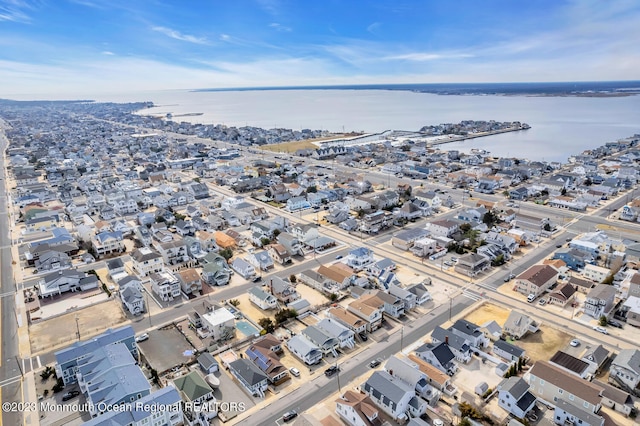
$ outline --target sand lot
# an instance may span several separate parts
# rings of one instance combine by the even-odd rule
[[[68,345],[77,340],[76,317],[78,327],[80,331],[80,339],[84,340],[101,333],[108,328],[115,328],[122,324],[126,319],[120,306],[119,299],[113,299],[106,302],[37,323],[30,326],[31,353],[36,354],[43,351],[49,351],[55,348]]]
[[[489,303],[485,303],[478,307],[467,315],[466,315],[464,319],[478,325],[484,324],[494,319],[500,326],[503,326],[510,313],[510,310]]]

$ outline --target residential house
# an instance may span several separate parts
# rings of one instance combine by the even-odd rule
[[[414,243],[418,240],[427,236],[429,233],[426,229],[422,228],[417,228],[413,229],[409,229],[403,230],[397,233],[393,236],[391,241],[393,246],[398,248],[402,250],[410,250]]]
[[[408,291],[416,296],[415,302],[417,305],[421,305],[433,299],[425,285],[421,283],[418,283],[407,287],[407,291]]]
[[[624,316],[626,320],[626,323],[635,327],[640,327],[640,297],[629,295],[622,305],[622,311],[624,312]]]
[[[540,400],[544,401],[548,405],[556,406],[559,400],[564,400],[575,407],[590,413],[596,413],[601,409],[602,394],[603,388],[594,383],[582,379],[547,361],[537,361],[529,371],[529,383],[531,392]]]
[[[490,259],[480,254],[474,253],[469,253],[460,257],[455,267],[455,271],[459,273],[463,274],[467,276],[473,277],[481,273],[485,270],[491,266]]]
[[[581,359],[589,365],[588,370],[587,369],[588,374],[595,375],[603,367],[605,363],[609,358],[609,352],[606,348],[601,345],[591,346],[583,355]]]
[[[499,339],[494,342],[493,349],[493,353],[497,356],[509,362],[510,363],[519,361],[519,359],[525,356],[525,351],[521,348],[502,339]]]
[[[256,276],[256,271],[254,266],[244,259],[237,256],[230,264],[231,269],[236,272],[241,276],[246,279],[252,278],[252,277]]]
[[[586,362],[569,354],[562,351],[558,351],[550,358],[549,362],[558,367],[583,379],[587,379],[589,374],[588,372],[589,364]]]
[[[534,408],[536,402],[536,398],[529,390],[529,384],[521,378],[516,376],[513,376],[501,382],[498,386],[498,405],[517,418],[524,419],[529,412]]]
[[[566,306],[566,304],[575,300],[575,296],[576,290],[571,284],[567,283],[561,287],[550,294],[549,299],[549,303],[561,306]]]
[[[106,412],[83,423],[83,425],[92,426],[106,426],[117,425],[140,426],[158,426],[162,425],[173,426],[179,426],[184,424],[184,417],[182,409],[182,400],[179,393],[174,386],[170,385],[153,392],[137,400],[136,403],[131,405],[129,410],[111,410]],[[149,410],[148,407],[163,407],[163,410]]]
[[[267,348],[262,347],[260,346],[252,345],[246,349],[245,353],[248,359],[250,359],[268,379],[268,382],[274,385],[280,384],[290,379],[288,369],[281,363],[277,354]]]
[[[92,247],[98,257],[109,254],[124,252],[124,246],[122,232],[118,231],[113,232],[102,232],[92,237],[91,240]]]
[[[553,416],[555,425],[556,424],[568,426],[605,426],[605,420],[603,417],[576,406],[563,399],[558,399],[555,405]]]
[[[593,281],[581,279],[581,278],[571,276],[567,282],[579,293],[587,295],[596,284]]]
[[[331,285],[335,286],[339,290],[344,289],[353,283],[355,276],[354,272],[352,268],[342,263],[337,263],[330,265],[322,265],[318,268],[317,273],[323,276]]]
[[[37,292],[40,297],[52,297],[56,295],[60,295],[65,292],[69,291],[73,292],[82,291],[98,288],[100,282],[96,275],[86,273],[75,270],[58,270],[57,272],[53,272],[44,276],[37,282],[36,287]]]
[[[165,264],[168,265],[179,265],[188,262],[189,258],[186,241],[182,239],[183,240],[175,240],[167,242],[154,243],[154,247],[161,255]]]
[[[582,274],[585,278],[593,281],[597,283],[603,283],[608,276],[613,272],[608,268],[592,264],[586,264],[583,270]]]
[[[453,334],[462,337],[473,348],[481,349],[487,347],[490,341],[489,340],[480,329],[482,327],[463,319],[458,319],[449,329]]]
[[[284,245],[280,244],[271,244],[267,246],[269,256],[273,259],[273,261],[278,263],[284,265],[291,263],[292,261],[291,257]]]
[[[580,271],[584,269],[586,265],[591,263],[595,261],[593,255],[585,251],[580,250],[573,248],[561,248],[556,251],[551,259],[559,259],[563,261],[569,269],[576,271]]]
[[[530,317],[518,311],[512,310],[509,315],[503,327],[503,333],[515,339],[519,339],[523,337],[528,333],[534,333],[538,331],[538,324]]]
[[[439,326],[437,326],[432,332],[431,337],[433,345],[437,345],[442,343],[448,346],[458,362],[467,363],[471,360],[472,349],[468,342],[462,337],[455,334],[450,330],[446,330]]]
[[[618,384],[623,386],[628,390],[635,390],[640,383],[640,350],[636,349],[623,349],[618,354],[611,362],[610,373],[610,378]]]
[[[35,260],[34,264],[36,272],[40,273],[43,272],[53,271],[70,268],[72,264],[71,258],[65,253],[54,250],[46,250],[39,254],[38,259]]]
[[[150,384],[137,364],[137,360],[133,357],[127,345],[121,342],[99,347],[92,352],[77,361],[77,380],[80,390],[86,398],[89,412],[93,417],[106,412],[111,407],[124,403],[130,404],[150,394],[151,388]]]
[[[515,290],[522,294],[527,295],[533,294],[536,298],[542,294],[558,281],[559,272],[556,269],[549,265],[534,265],[516,277]]]
[[[211,286],[219,286],[228,284],[230,280],[231,271],[225,258],[211,251],[204,259],[205,262],[202,268],[202,278],[203,282]]]
[[[302,255],[302,246],[298,238],[290,234],[285,232],[281,232],[276,238],[278,242],[284,246],[287,252],[291,255]]]
[[[416,356],[432,365],[442,372],[451,376],[456,372],[458,368],[454,361],[455,355],[445,341],[437,344],[427,343],[415,349]]]
[[[152,249],[147,247],[143,247],[135,250],[131,256],[132,263],[131,263],[133,271],[139,276],[144,277],[152,273],[156,273],[162,271],[164,268],[164,264],[162,256],[159,253]]]
[[[338,291],[338,288],[334,281],[315,271],[311,270],[305,270],[300,273],[298,278],[300,282],[309,286],[319,291],[327,294]]]
[[[152,290],[163,302],[172,301],[176,298],[180,298],[180,283],[174,274],[163,269],[162,271],[149,274]]]
[[[196,370],[191,372],[183,376],[177,378],[173,380],[173,386],[179,391],[182,398],[186,404],[186,411],[194,410],[195,407],[202,405],[207,401],[214,400],[213,390]]]
[[[297,334],[288,340],[286,344],[287,348],[298,358],[308,365],[313,365],[319,363],[322,359],[322,352],[318,346],[311,342],[308,338],[301,334]]]
[[[145,305],[144,298],[140,289],[135,286],[132,285],[124,287],[120,286],[119,294],[122,302],[125,308],[133,315],[140,315],[145,312]]]
[[[318,328],[330,337],[335,338],[339,343],[339,348],[353,348],[355,345],[354,331],[343,325],[338,321],[330,318],[326,318],[319,321],[315,326]]]
[[[426,412],[427,403],[416,396],[414,390],[408,385],[401,380],[391,375],[385,371],[376,371],[360,386],[360,390],[366,393],[376,405],[389,415],[396,421],[402,421],[406,420],[411,416],[418,417]]]
[[[370,305],[366,303],[362,300],[355,300],[347,305],[347,310],[351,313],[357,316],[366,322],[367,326],[367,331],[369,332],[377,330],[381,326],[382,320],[382,309],[379,307],[375,307]]]
[[[603,315],[608,317],[615,306],[615,300],[616,290],[614,286],[603,284],[598,284],[587,294],[584,306],[584,312],[592,317],[597,319]]]
[[[210,352],[204,352],[198,356],[197,361],[202,371],[206,374],[212,374],[219,371],[219,364]]]
[[[383,422],[379,414],[378,409],[370,397],[365,394],[356,392],[348,389],[340,398],[336,400],[336,412],[342,421],[351,426],[382,426]]]
[[[414,389],[417,395],[427,401],[430,405],[434,405],[440,398],[440,393],[432,386],[428,382],[428,376],[418,368],[417,364],[405,358],[400,358],[392,355],[386,363],[384,368],[390,375],[399,379]]]
[[[459,223],[454,221],[448,220],[437,220],[428,224],[427,228],[433,237],[449,237],[458,230]]]
[[[267,271],[274,268],[274,263],[268,252],[265,250],[260,251],[247,255],[246,259],[250,264],[261,271]]]
[[[365,333],[367,329],[368,322],[354,314],[340,307],[332,307],[327,310],[326,315],[329,318],[335,320],[347,328],[355,333]]]
[[[278,305],[278,300],[272,295],[263,291],[259,286],[255,286],[248,290],[249,298],[250,301],[260,308],[264,310],[275,309]]]
[[[202,329],[199,334],[205,337],[210,337],[215,341],[225,341],[233,337],[235,330],[235,316],[227,308],[221,307],[216,308],[212,306],[210,307],[204,306],[204,310],[195,308],[193,313],[196,320],[199,319]]]
[[[296,290],[294,285],[287,281],[279,277],[275,276],[275,277],[270,278],[267,284],[269,289],[270,293],[278,299],[278,301],[286,305],[297,300],[301,298],[300,294]]]
[[[55,352],[56,363],[55,368],[57,377],[62,378],[63,382],[65,386],[76,382],[79,362],[100,348],[106,347],[113,344],[124,343],[134,358],[137,358],[137,346],[135,342],[134,330],[130,325],[115,329],[108,329],[101,334],[90,339],[76,342],[64,349]]]
[[[377,308],[382,310],[383,314],[388,315],[394,318],[399,318],[405,314],[405,308],[403,300],[391,294],[378,290],[377,292],[361,298],[362,302],[372,307]]]
[[[176,276],[180,284],[183,293],[187,295],[194,295],[199,294],[202,290],[202,285],[200,277],[195,268],[188,268],[176,272]]]
[[[351,267],[355,271],[359,271],[363,269],[368,265],[374,262],[373,251],[367,248],[363,247],[359,247],[350,251],[346,258],[347,265]]]
[[[302,334],[310,341],[320,349],[324,355],[332,354],[334,357],[338,357],[337,350],[340,343],[338,339],[328,334],[320,328],[312,325],[307,327],[302,330]]]
[[[393,284],[389,285],[389,294],[398,298],[403,301],[405,311],[412,309],[416,306],[416,302],[417,298],[415,294],[406,289]]]
[[[433,365],[427,362],[413,354],[409,354],[408,358],[419,370],[425,374],[427,383],[439,391],[450,396],[454,395],[458,391],[451,383],[451,376],[440,370]]]

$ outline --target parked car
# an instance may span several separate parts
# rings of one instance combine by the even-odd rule
[[[375,359],[376,360],[372,360],[369,365],[370,368],[375,368],[379,366],[381,362],[379,360]]]
[[[604,327],[598,326],[596,326],[592,329],[606,335],[608,332]]]
[[[293,419],[298,415],[296,411],[294,409],[283,414],[283,421],[287,422]]]
[[[444,261],[444,263],[443,261],[444,265],[449,267],[453,266],[453,263],[452,263],[448,261]]]
[[[364,333],[359,333],[359,337],[363,340],[361,341],[367,341],[368,339],[367,335]]]
[[[143,333],[135,338],[135,341],[138,343],[145,341],[149,339],[149,335],[147,333]]]
[[[337,260],[341,259],[344,257],[342,255],[338,255],[334,258]]]
[[[529,294],[527,298],[527,302],[531,303],[536,299],[536,295],[534,294]]]
[[[570,346],[575,347],[581,346],[580,345],[580,341],[577,339],[573,339],[572,341],[571,339]]]
[[[289,369],[289,370],[292,375],[296,377],[300,377],[300,372],[297,368],[293,367]]]
[[[253,278],[252,282],[254,282],[254,283],[262,281],[262,276],[255,276],[257,277]]]
[[[325,370],[325,375],[328,377],[330,377],[335,374],[339,371],[339,368],[336,366],[331,366]]]
[[[546,299],[540,299],[538,303],[541,307],[542,306],[546,305],[547,302]]]
[[[613,320],[608,320],[608,325],[618,328],[623,328],[622,324],[620,322]]]
[[[70,400],[74,398],[80,394],[80,392],[76,390],[72,391],[71,391],[64,394],[62,398],[62,401],[66,401]]]

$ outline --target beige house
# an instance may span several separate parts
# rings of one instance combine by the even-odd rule
[[[522,294],[527,295],[533,294],[537,297],[544,293],[548,289],[557,281],[559,274],[556,269],[549,265],[534,265],[516,277],[515,284],[515,290]]]

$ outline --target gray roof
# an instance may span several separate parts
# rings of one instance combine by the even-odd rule
[[[107,330],[100,335],[86,341],[76,342],[70,346],[55,353],[56,360],[59,365],[79,358],[85,356],[103,346],[122,341],[126,339],[134,339],[134,332],[132,326],[126,326],[114,330],[110,329]]]
[[[515,400],[519,400],[529,389],[529,384],[525,380],[517,376],[513,376],[503,381],[500,385],[500,389],[511,394]]]
[[[399,379],[392,376],[385,371],[376,371],[371,376],[371,377],[360,387],[366,391],[368,389],[375,390],[396,404],[398,404],[405,396],[408,393],[414,394],[414,390],[404,383]]]
[[[269,299],[275,299],[274,296],[262,290],[259,286],[256,286],[249,289],[248,292],[256,297],[260,300],[264,300],[265,301]]]
[[[623,349],[619,353],[611,364],[621,366],[632,371],[636,374],[640,375],[640,350],[636,349]]]
[[[557,409],[564,411],[570,414],[576,418],[581,420],[585,423],[591,425],[598,425],[602,424],[602,417],[595,414],[590,413],[575,406],[560,398],[556,403]]]
[[[312,325],[305,328],[301,333],[314,343],[320,346],[334,346],[338,344],[337,339],[329,335],[324,331],[318,327]]]
[[[519,358],[525,353],[525,350],[517,346],[503,340],[497,340],[494,344],[494,348],[497,348],[510,354]]]
[[[585,353],[582,359],[585,360],[596,363],[599,367],[609,356],[609,352],[606,348],[599,344],[598,346],[589,351]]]
[[[452,331],[446,330],[439,326],[437,326],[433,331],[431,335],[432,340],[440,342],[447,342],[446,344],[451,347],[457,350],[464,352],[468,351],[470,349],[468,344],[466,343],[466,339],[454,334]]]
[[[429,233],[426,229],[422,228],[416,228],[414,229],[409,229],[398,232],[392,237],[404,241],[421,238],[421,237],[429,235]]]
[[[305,336],[301,334],[297,334],[287,341],[286,346],[291,350],[295,350],[299,353],[303,355],[315,351],[319,351],[319,348]]]
[[[134,286],[127,286],[121,293],[121,299],[128,303],[132,303],[137,300],[141,300],[143,297],[140,291]]]
[[[443,341],[442,343],[436,344],[428,343],[421,346],[416,349],[416,353],[427,352],[431,352],[440,363],[445,366],[455,358],[449,347]]]
[[[453,324],[452,328],[459,331],[464,334],[470,336],[476,337],[483,334],[479,329],[479,326],[463,319],[459,319]]]
[[[208,369],[212,366],[214,365],[218,365],[218,363],[213,356],[208,352],[204,352],[197,358],[197,362],[205,368]]]
[[[420,380],[425,378],[428,376],[417,368],[414,363],[408,360],[399,358],[396,356],[391,356],[384,366],[386,371],[391,373],[408,384],[415,387]]]
[[[327,334],[334,337],[338,337],[342,335],[347,336],[351,335],[352,337],[354,334],[354,332],[345,327],[336,320],[329,318],[325,318],[318,322],[316,326]]]
[[[235,371],[237,375],[241,376],[251,387],[269,379],[255,364],[245,358],[241,358],[234,361],[229,364],[230,369]]]

